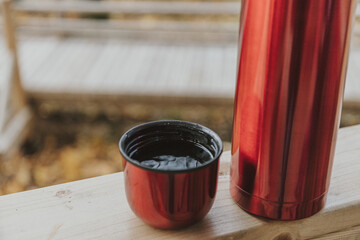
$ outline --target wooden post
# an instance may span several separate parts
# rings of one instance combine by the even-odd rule
[[[17,51],[17,47],[14,26],[13,18],[11,8],[11,0],[2,0],[1,4],[2,8],[4,27],[4,34],[6,38],[7,47],[12,54],[14,58],[15,68],[12,91],[11,95],[13,107],[14,107],[16,111],[20,109],[24,106],[26,102],[26,98],[21,83],[21,78],[19,68]]]
[[[6,122],[7,122],[9,116],[8,115],[9,97],[10,89],[12,89],[11,85],[14,74],[14,58],[12,54],[7,51],[6,54],[7,63],[5,66],[5,74],[3,75],[2,84],[0,90],[0,133],[4,130]]]
[[[5,157],[10,158],[24,138],[26,137],[29,131],[30,122],[32,115],[26,103],[26,96],[22,87],[18,61],[16,40],[15,36],[14,27],[11,9],[11,0],[0,0],[4,25],[4,33],[6,40],[8,50],[7,59],[8,64],[6,67],[6,74],[0,83],[2,83],[0,90],[2,91],[0,95],[0,159]]]

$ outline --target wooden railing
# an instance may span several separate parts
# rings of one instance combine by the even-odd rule
[[[46,12],[66,13],[70,12],[99,14],[104,13],[117,14],[115,13],[128,14],[182,14],[180,15],[189,14],[197,14],[195,15],[203,14],[207,15],[212,14],[235,15],[239,15],[240,11],[240,2],[185,2],[163,1],[153,2],[155,1],[133,1],[129,2],[117,1],[88,1],[35,1],[31,2],[27,1],[19,1],[14,3],[14,9],[18,11],[27,12]]]
[[[360,190],[359,185],[360,151],[359,147],[360,135],[360,125],[351,127],[340,129],[337,144],[331,181],[326,204],[323,210],[311,217],[295,221],[277,221],[259,218],[247,213],[239,208],[230,196],[230,178],[229,174],[231,158],[230,152],[223,153],[220,163],[217,193],[214,205],[207,216],[196,225],[176,231],[167,231],[151,228],[134,215],[127,203],[123,173],[117,173],[79,181],[57,185],[25,192],[7,195],[0,197],[0,227],[2,239],[97,239],[101,240],[116,239],[232,239],[255,240],[265,239],[274,240],[317,239],[328,240],[332,239],[351,240],[359,239],[360,233]]]
[[[17,17],[17,25],[21,31],[39,34],[53,34],[83,36],[109,37],[154,38],[167,40],[179,39],[202,40],[233,41],[237,41],[238,23],[239,15],[241,6],[240,1],[210,2],[162,1],[133,1],[129,2],[117,1],[92,1],[88,0],[70,1],[20,1],[13,2],[12,8],[18,15],[27,17]],[[140,20],[143,15],[156,16],[154,20]],[[92,16],[100,16],[106,19],[91,19]],[[357,16],[360,17],[360,6],[357,9]],[[122,19],[115,17],[120,15]]]
[[[19,30],[39,34],[55,34],[112,37],[154,38],[167,39],[182,39],[187,38],[194,39],[209,40],[213,39],[220,40],[236,41],[237,37],[239,13],[240,13],[240,2],[204,2],[142,1],[124,2],[102,1],[36,1],[32,2],[24,1],[17,1],[13,3],[13,10],[20,16],[26,15],[26,17],[19,17],[17,23]],[[155,16],[156,20],[141,20],[141,17],[147,15]],[[105,19],[97,20],[91,19],[91,16],[105,15]],[[74,14],[78,16],[75,18],[68,16],[74,16]],[[116,18],[121,15],[122,19]],[[110,16],[107,20],[106,16]]]
[[[8,51],[9,51],[12,56],[14,63],[14,87],[13,85],[14,90],[14,94],[16,97],[16,108],[21,108],[25,103],[25,96],[23,88],[21,84],[21,78],[18,64],[17,53],[17,46],[16,41],[15,26],[13,18],[13,14],[11,8],[11,0],[1,0],[4,29],[4,34]]]
[[[11,91],[12,87],[12,80],[14,79],[15,75],[15,59],[12,53],[6,50],[5,54],[6,62],[5,60],[5,65],[2,66],[3,69],[2,73],[4,74],[0,77],[0,133],[4,130],[5,126],[6,123],[10,115],[8,105],[9,107],[9,95]],[[0,150],[1,148],[1,142],[0,144]]]

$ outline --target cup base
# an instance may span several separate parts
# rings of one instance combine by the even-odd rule
[[[312,200],[308,201],[289,203],[281,203],[267,200],[251,195],[240,188],[235,184],[231,183],[230,190],[231,195],[234,200],[242,209],[252,214],[263,217],[271,219],[280,220],[295,220],[304,218],[309,217],[320,211],[325,205],[326,197],[326,193],[324,193],[320,196]]]

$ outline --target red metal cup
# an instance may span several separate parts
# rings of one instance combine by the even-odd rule
[[[239,47],[239,58],[234,116],[231,177],[231,195],[242,208],[251,213],[272,219],[291,220],[310,216],[321,210],[324,205],[331,171],[346,71],[352,18],[356,1],[352,0],[243,0],[240,22]]]
[[[146,223],[154,227],[164,229],[175,229],[188,226],[202,219],[208,212],[212,206],[216,193],[219,158],[222,152],[222,142],[218,135],[211,130],[203,126],[189,122],[179,121],[157,121],[137,126],[125,133],[120,140],[119,145],[120,151],[125,165],[124,170],[125,189],[128,202],[134,213]],[[183,142],[199,147],[203,148],[210,154],[211,158],[199,167],[190,169],[180,170],[157,170],[141,165],[139,162],[132,158],[136,152],[153,145],[154,143],[158,146],[164,146],[161,151],[164,155],[173,154],[166,146],[171,141],[178,142],[183,156],[187,155],[192,156],[191,152],[181,146]]]

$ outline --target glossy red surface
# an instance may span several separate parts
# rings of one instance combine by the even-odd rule
[[[198,169],[183,173],[164,173],[147,170],[134,165],[123,158],[125,164],[124,175],[126,194],[129,204],[134,213],[145,222],[153,227],[165,229],[175,229],[188,226],[202,219],[208,212],[213,204],[216,192],[219,158],[205,168]]]
[[[234,116],[231,177],[231,195],[242,208],[254,214],[269,218],[287,220],[307,217],[317,212],[324,206],[332,165],[347,64],[351,22],[356,1],[347,0],[243,0],[240,23],[239,46],[239,58]]]

